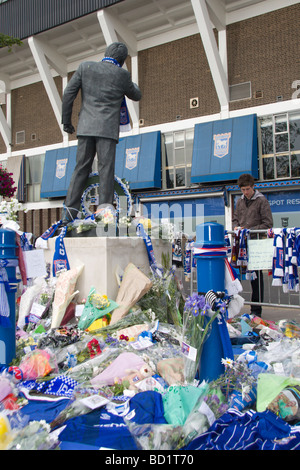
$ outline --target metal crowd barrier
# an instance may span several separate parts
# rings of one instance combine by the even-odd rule
[[[252,294],[251,281],[243,278],[241,267],[239,276],[243,289],[240,295],[243,297],[246,305],[261,305],[262,307],[287,308],[300,309],[300,292],[290,291],[285,293],[282,286],[272,286],[273,275],[268,270],[258,271],[258,276],[263,276],[264,295],[262,300],[260,289],[259,292],[259,298],[257,302],[251,301]],[[183,281],[185,292],[189,295],[197,290],[197,277],[195,269],[191,269],[191,272],[189,280],[183,280],[183,272],[180,277]],[[261,234],[267,236],[268,230],[250,230],[251,235],[255,234],[258,239]],[[233,235],[235,231],[227,231],[228,235]],[[300,269],[298,266],[298,273],[300,278]],[[260,279],[258,279],[259,285],[260,287]],[[231,241],[231,247],[232,245],[232,239]],[[228,258],[230,262],[230,256]],[[192,266],[192,259],[191,264]]]
[[[279,308],[291,308],[300,309],[300,292],[290,291],[286,293],[283,290],[282,286],[273,286],[272,283],[273,277],[268,270],[257,271],[259,276],[263,276],[264,295],[262,300],[260,289],[259,292],[259,298],[257,302],[251,301],[252,292],[250,280],[243,279],[242,273],[242,269],[240,269],[240,281],[243,287],[243,290],[241,294],[245,300],[245,304],[252,305],[258,305]],[[257,240],[261,234],[267,235],[268,229],[262,230],[250,230],[250,235],[256,235]],[[233,235],[235,231],[227,231],[228,235]],[[260,277],[258,280],[258,284],[260,287]],[[299,266],[298,268],[298,275],[299,273]]]

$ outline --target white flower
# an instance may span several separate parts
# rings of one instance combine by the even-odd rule
[[[16,221],[17,219],[17,213],[24,208],[23,207],[22,205],[16,198],[12,198],[12,199],[8,201],[4,200],[1,201],[0,206],[0,212],[8,214],[6,216],[7,221],[8,220],[12,220]],[[23,212],[27,212],[27,208],[26,210]]]
[[[232,359],[228,358],[224,359],[223,357],[221,361],[222,363],[222,364],[230,368],[233,368],[234,364],[234,361]]]

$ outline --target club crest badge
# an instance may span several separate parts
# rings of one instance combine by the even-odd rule
[[[231,132],[227,133],[221,134],[216,134],[213,136],[214,140],[214,156],[219,157],[217,158],[222,158],[229,153],[229,144],[231,136]]]
[[[66,170],[68,159],[61,159],[56,161],[56,172],[55,176],[60,179],[66,176]]]
[[[134,148],[126,149],[126,160],[125,167],[130,170],[134,169],[137,165],[138,160],[138,156],[140,148],[138,147],[136,148]]]

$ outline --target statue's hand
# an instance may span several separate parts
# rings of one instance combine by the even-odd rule
[[[75,131],[75,129],[73,125],[71,124],[64,124],[63,126],[63,130],[68,133],[71,134],[73,134]]]

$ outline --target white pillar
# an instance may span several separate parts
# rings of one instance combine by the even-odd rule
[[[205,51],[218,97],[221,109],[224,110],[228,109],[229,101],[229,90],[227,77],[216,42],[212,25],[205,0],[191,0],[199,31]],[[224,46],[222,51],[223,61],[224,59]]]

